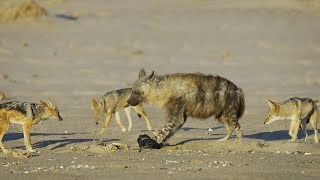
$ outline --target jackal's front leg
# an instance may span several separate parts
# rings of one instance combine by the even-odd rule
[[[165,124],[164,128],[163,128],[160,130],[153,131],[153,133],[158,144],[160,144],[164,145],[164,143],[172,137],[176,131],[180,129],[185,122],[187,118],[182,115],[178,116],[170,116],[167,123]]]
[[[295,120],[291,121],[290,127],[289,134],[291,137],[291,139],[287,142],[294,142],[297,138],[297,134],[301,123],[299,119],[297,120]]]
[[[36,152],[32,149],[31,140],[30,133],[30,129],[31,125],[27,124],[24,124],[23,127],[24,138],[26,149],[28,152]]]
[[[102,134],[104,133],[108,125],[109,124],[112,117],[112,112],[108,111],[106,117],[105,121],[102,128],[99,133]]]

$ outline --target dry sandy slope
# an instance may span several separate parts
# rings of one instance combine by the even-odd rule
[[[38,1],[48,12],[49,16],[37,20],[27,19],[0,25],[0,90],[13,100],[30,101],[36,102],[49,97],[57,104],[65,121],[61,122],[51,120],[32,127],[32,137],[33,147],[42,153],[24,160],[0,157],[0,177],[18,178],[85,179],[92,177],[99,179],[107,177],[116,179],[152,177],[165,178],[196,178],[245,179],[249,178],[278,179],[319,178],[320,145],[313,144],[313,130],[309,130],[310,138],[308,142],[287,143],[289,122],[283,121],[264,126],[262,122],[268,110],[266,99],[270,98],[279,102],[293,96],[320,98],[319,58],[320,54],[320,29],[319,6],[315,1],[268,1],[264,3],[257,1],[208,1],[204,0],[146,1],[112,1],[94,0],[89,2],[82,0],[75,1],[65,0],[54,3],[47,1]],[[132,113],[135,120],[131,132],[121,133],[113,120],[105,135],[94,134],[101,127],[94,125],[89,103],[91,97],[98,97],[107,91],[130,86],[136,79],[141,67],[160,74],[178,72],[200,72],[218,74],[231,80],[242,88],[246,95],[246,113],[240,121],[245,134],[243,142],[239,143],[228,142],[222,143],[215,141],[224,136],[226,130],[211,118],[206,121],[190,119],[184,126],[169,142],[170,146],[160,150],[137,152],[136,138],[143,133],[148,133],[145,122]],[[24,148],[20,125],[13,125],[4,138],[4,145],[9,148]],[[131,145],[132,149],[115,152],[102,151],[101,147],[95,145],[93,139],[102,139],[107,143],[117,142]],[[164,125],[165,117],[162,111],[155,107],[146,106],[146,110],[152,120],[153,127],[158,130]],[[125,114],[121,111],[123,122],[126,123]],[[213,128],[213,132],[207,132],[208,128]],[[264,146],[257,146],[260,141]]]

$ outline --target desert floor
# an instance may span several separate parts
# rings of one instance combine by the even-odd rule
[[[109,1],[101,0],[38,0],[37,2],[48,11],[48,16],[37,19],[26,18],[0,24],[0,91],[4,92],[8,100],[14,100],[35,102],[50,97],[59,108],[64,121],[50,120],[31,127],[33,149],[41,151],[26,159],[11,158],[0,155],[0,179],[139,179],[161,179],[165,178],[190,179],[318,179],[320,175],[320,144],[313,144],[314,133],[310,124],[308,126],[309,140],[303,143],[303,133],[299,131],[299,139],[293,143],[288,143],[289,121],[280,121],[267,125],[262,125],[268,111],[267,99],[281,102],[293,96],[320,98],[320,34],[320,4],[315,0],[271,0],[267,1],[249,0],[238,1],[226,0],[164,0],[160,1],[138,0]],[[145,68],[149,74],[153,69],[156,74],[183,72],[200,72],[220,75],[229,79],[243,89],[246,97],[246,111],[240,122],[245,135],[242,142],[234,143],[235,137],[227,142],[217,142],[227,131],[213,117],[206,120],[189,119],[182,129],[172,137],[165,148],[158,150],[138,150],[137,137],[141,134],[151,134],[147,129],[145,121],[141,119],[132,111],[133,129],[128,132],[121,132],[113,118],[105,134],[97,134],[103,124],[95,125],[90,106],[91,97],[98,98],[108,91],[131,86],[136,79],[141,68]],[[14,149],[25,149],[21,125],[12,124],[3,139],[4,147]],[[161,129],[165,122],[165,113],[157,107],[145,105],[146,112],[150,116],[153,129]],[[122,121],[127,127],[127,120],[122,110],[119,111]],[[129,147],[118,149],[110,143],[120,143]]]

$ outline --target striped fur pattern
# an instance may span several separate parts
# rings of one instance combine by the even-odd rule
[[[244,95],[241,89],[237,87],[234,83],[220,76],[209,75],[198,73],[182,73],[162,75],[155,75],[153,71],[150,75],[146,75],[145,71],[142,69],[139,74],[139,79],[133,84],[132,93],[128,101],[129,104],[133,106],[143,102],[150,104],[157,105],[166,110],[167,118],[165,126],[160,130],[154,131],[155,138],[158,143],[164,144],[175,132],[181,128],[186,121],[188,117],[203,119],[206,119],[213,116],[221,122],[227,128],[227,136],[221,140],[228,140],[232,134],[233,130],[236,130],[238,141],[242,136],[242,131],[238,122],[239,118],[243,115],[245,108],[245,102]]]

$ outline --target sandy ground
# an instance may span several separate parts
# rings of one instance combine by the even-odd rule
[[[36,1],[47,10],[49,16],[38,19],[26,19],[0,24],[0,88],[10,100],[37,102],[49,96],[58,106],[65,121],[51,120],[31,127],[33,148],[41,152],[26,159],[0,157],[0,179],[111,179],[164,178],[187,179],[318,179],[320,175],[320,144],[313,144],[313,129],[308,125],[310,137],[306,143],[302,142],[303,134],[299,131],[299,141],[287,144],[289,121],[279,121],[267,126],[262,124],[268,110],[267,98],[279,102],[294,96],[320,98],[320,35],[320,4],[315,0],[271,0],[263,2],[256,0],[233,1],[229,0],[166,0],[160,1],[138,0],[115,1],[93,0],[88,1],[82,0],[40,0]],[[138,118],[132,111],[133,129],[129,132],[121,132],[113,120],[104,135],[95,134],[102,127],[94,124],[90,104],[91,97],[98,97],[107,91],[131,86],[143,66],[150,73],[153,69],[157,74],[180,72],[201,72],[221,75],[231,80],[244,90],[246,97],[246,111],[240,122],[245,134],[243,142],[233,143],[234,137],[228,142],[217,142],[227,131],[212,118],[205,121],[190,119],[169,141],[170,145],[160,150],[147,150],[139,151],[136,139],[141,134],[148,133],[145,121]],[[20,125],[12,125],[4,138],[5,147],[15,149],[24,149],[24,143]],[[165,117],[161,109],[146,105],[146,111],[150,117],[153,129],[161,129],[165,122]],[[112,149],[111,143],[127,144],[130,148]],[[120,111],[123,123],[128,125],[123,111]]]

